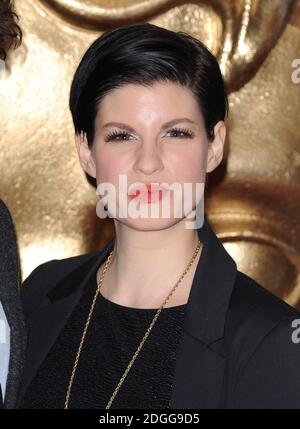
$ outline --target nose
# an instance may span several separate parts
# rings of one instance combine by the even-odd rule
[[[136,160],[134,166],[135,171],[139,171],[146,175],[150,175],[157,171],[163,170],[163,163],[157,145],[150,142],[144,142],[139,149]]]

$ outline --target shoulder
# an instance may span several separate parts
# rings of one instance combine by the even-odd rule
[[[14,228],[13,223],[12,217],[10,212],[4,201],[0,199],[0,223],[1,231],[5,233],[5,230],[8,229],[10,230]]]
[[[73,271],[92,260],[102,253],[99,251],[89,253],[70,257],[62,259],[54,259],[38,265],[24,281],[21,288],[21,296],[25,313],[30,313],[33,309],[37,307],[44,297],[65,277]]]
[[[238,270],[232,291],[224,325],[224,339],[225,355],[228,351],[235,358],[241,362],[246,361],[255,351],[263,341],[267,341],[269,333],[281,335],[284,329],[290,340],[293,332],[293,327],[300,318],[300,314],[296,309],[262,286],[252,278]]]
[[[14,281],[17,285],[19,282],[19,255],[16,236],[15,230],[12,218],[10,213],[7,207],[4,202],[0,199],[0,263],[0,272],[13,272],[15,277]]]
[[[230,345],[229,350],[232,374],[234,374],[234,394],[237,407],[267,407],[276,405],[280,407],[299,406],[295,394],[300,388],[300,374],[298,370],[300,363],[300,314],[297,310],[269,291],[245,274],[238,271],[228,311],[225,332],[225,341]]]
[[[235,338],[235,340],[247,338],[249,351],[251,351],[251,344],[254,348],[269,332],[284,325],[290,333],[292,321],[300,319],[300,312],[280,298],[262,286],[252,278],[237,270],[237,274],[228,309],[225,328],[227,328],[228,334]]]
[[[244,273],[237,271],[237,274],[231,298],[231,308],[234,308],[238,313],[238,317],[253,316],[261,321],[265,320],[271,323],[276,323],[290,317],[300,316],[300,313],[293,307],[287,303],[253,279]]]
[[[9,216],[10,214],[8,209],[6,205],[2,199],[0,199],[0,216]]]

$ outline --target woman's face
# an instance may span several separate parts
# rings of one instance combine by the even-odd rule
[[[109,93],[102,99],[95,122],[95,137],[92,149],[88,148],[87,142],[76,137],[76,143],[82,167],[87,173],[96,178],[97,184],[110,183],[116,191],[116,215],[111,216],[119,221],[137,229],[147,230],[167,228],[185,218],[184,207],[184,198],[188,198],[188,194],[184,190],[184,186],[191,187],[192,195],[189,212],[195,208],[198,201],[196,197],[196,183],[203,191],[206,174],[214,169],[221,162],[225,137],[225,126],[223,120],[216,124],[214,141],[208,142],[201,112],[195,98],[190,90],[174,83],[159,82],[150,87],[128,84]],[[138,205],[138,199],[128,195],[130,188],[136,182],[157,184],[167,188],[163,183],[172,186],[175,182],[183,194],[175,198],[175,188],[163,194],[163,198],[155,202],[155,197],[162,194],[157,191],[150,195],[146,194],[146,199]],[[169,207],[167,216],[162,216],[162,203]],[[121,218],[118,211],[122,206],[126,217]],[[125,189],[120,186],[120,175],[123,176]],[[134,218],[132,209],[142,217]],[[182,206],[182,214],[177,218],[179,211]]]

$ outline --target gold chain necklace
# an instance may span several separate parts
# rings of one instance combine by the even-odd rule
[[[100,293],[100,289],[102,285],[105,273],[110,266],[110,262],[115,250],[112,250],[105,264],[101,275],[99,275],[100,267],[97,271],[97,286],[96,290],[89,312],[84,328],[80,342],[70,378],[66,395],[64,409],[68,409],[70,399],[71,391],[76,371],[81,353],[83,345],[94,309],[97,297]],[[194,253],[187,267],[169,294],[161,306],[157,311],[144,336],[141,342],[133,356],[129,364],[121,378],[106,407],[106,409],[109,409],[116,395],[124,381],[129,371],[154,325],[163,307],[171,297],[177,287],[189,270],[194,261],[197,256],[200,249],[201,244],[199,239]]]

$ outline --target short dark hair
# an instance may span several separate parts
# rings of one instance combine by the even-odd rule
[[[69,104],[76,134],[86,131],[89,147],[93,144],[95,129],[95,120],[101,100],[109,91],[127,84],[139,84],[147,86],[159,81],[169,81],[183,85],[191,89],[197,100],[204,119],[207,137],[210,141],[214,138],[213,127],[220,120],[224,120],[228,113],[228,101],[224,86],[223,78],[217,60],[207,47],[197,39],[184,32],[176,32],[148,23],[137,23],[118,27],[103,33],[91,45],[83,56],[73,78],[71,87]]]
[[[5,60],[7,56],[7,52],[12,48],[17,48],[21,44],[22,40],[22,31],[18,24],[19,17],[14,10],[14,3],[10,0],[1,0],[0,3],[0,59]]]

